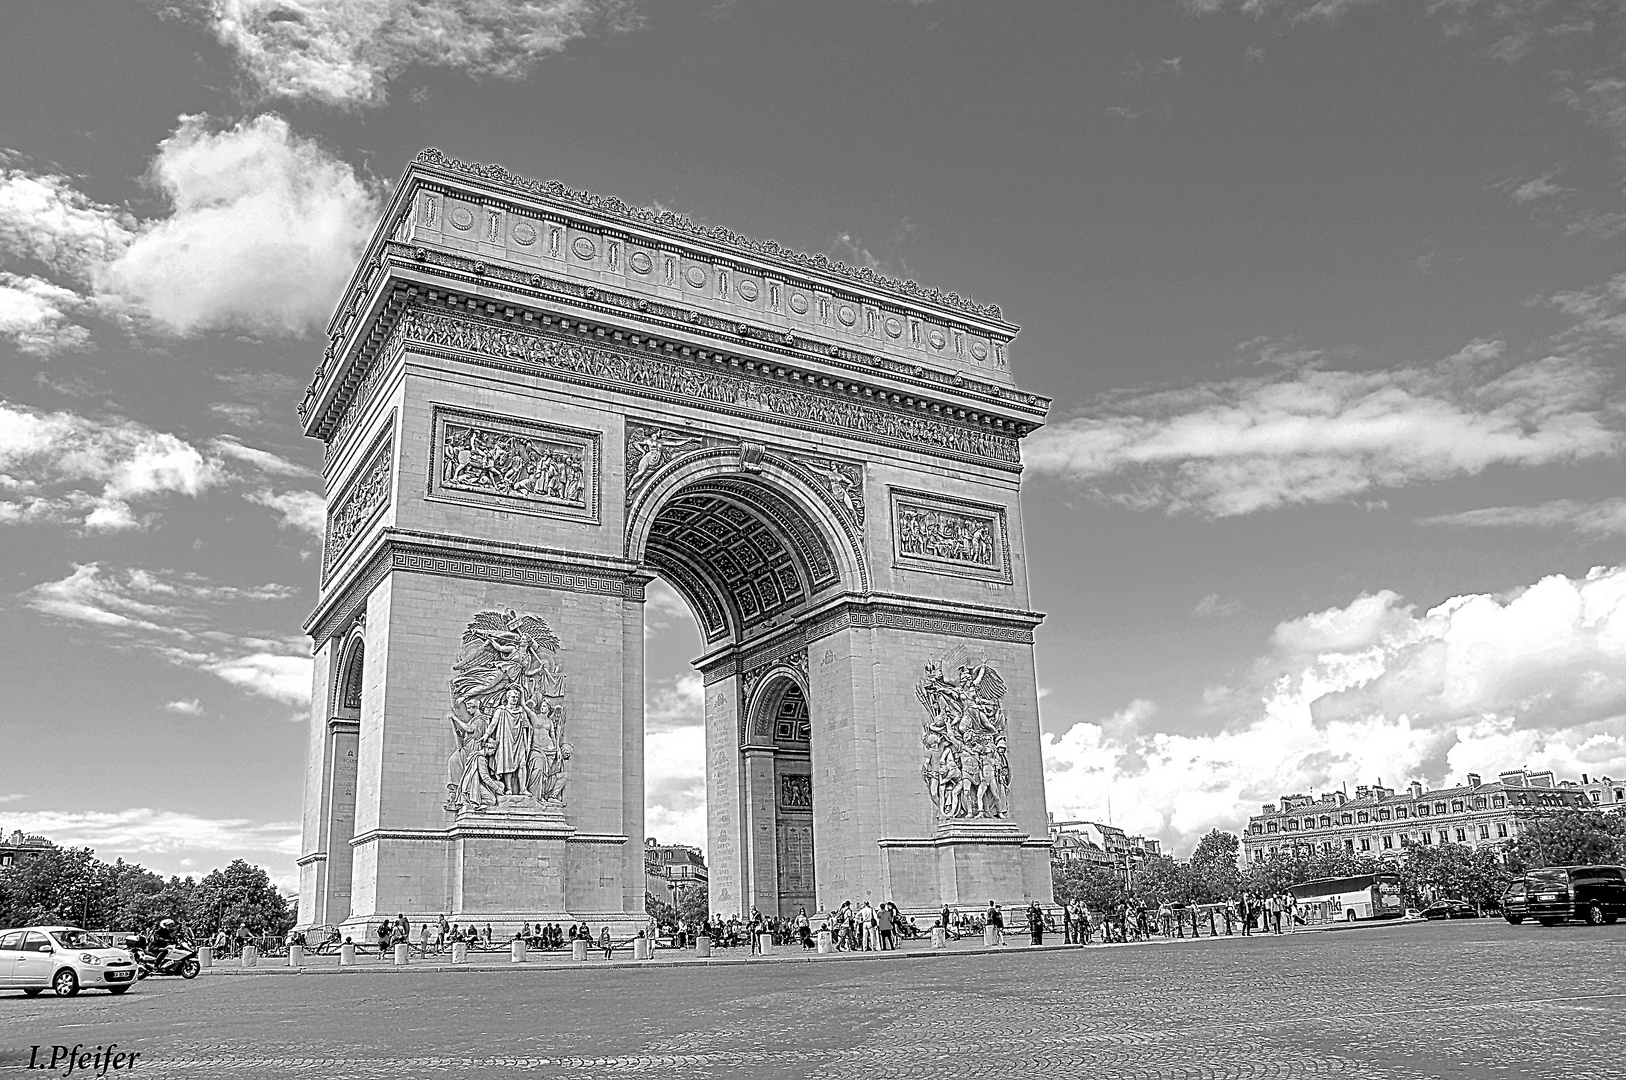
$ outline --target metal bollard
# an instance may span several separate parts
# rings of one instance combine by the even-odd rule
[[[302,966],[303,946],[295,944],[289,946],[289,952],[287,960],[287,966],[296,968]]]
[[[527,961],[527,943],[522,939],[516,938],[510,942],[510,958],[512,963],[523,963]]]
[[[408,964],[410,959],[410,944],[403,942],[394,945],[394,955],[393,957],[395,966],[404,966]]]
[[[574,961],[586,961],[588,958],[588,948],[589,944],[586,938],[576,938],[572,944],[572,956]]]
[[[453,943],[451,949],[451,963],[458,964],[467,962],[467,952],[468,946],[466,942],[459,941]]]
[[[259,953],[255,946],[249,945],[243,948],[240,959],[241,966],[245,968],[257,966]]]
[[[696,956],[702,958],[709,958],[711,955],[712,945],[711,938],[707,934],[702,934],[696,938]]]
[[[339,956],[339,962],[341,966],[354,966],[356,963],[356,948],[354,944],[346,943],[341,946]]]
[[[210,946],[202,946],[199,951],[199,962],[200,968],[212,968],[214,960],[214,949]]]

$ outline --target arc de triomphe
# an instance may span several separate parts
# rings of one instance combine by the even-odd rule
[[[812,913],[854,896],[893,900],[906,911],[1052,899],[1038,709],[1019,491],[1019,439],[1043,421],[1049,401],[1015,387],[1009,364],[1014,327],[987,305],[620,202],[428,152],[408,167],[329,328],[329,347],[298,409],[307,435],[323,440],[327,519],[319,602],[307,625],[317,655],[300,865],[302,925],[338,924],[359,937],[381,915],[450,916],[508,933],[523,920],[641,921],[644,907],[644,594],[656,574],[687,598],[702,630],[710,903],[716,912]]]

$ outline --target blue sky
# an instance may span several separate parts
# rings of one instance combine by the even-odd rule
[[[1055,399],[1050,425],[1027,440],[1024,502],[1036,605],[1049,799],[1058,816],[1105,816],[1184,848],[1283,792],[1529,766],[1626,776],[1626,484],[1622,341],[1626,334],[1626,8],[1604,0],[1100,0],[1047,3],[717,0],[223,0],[161,3],[19,0],[0,44],[0,730],[10,761],[73,764],[12,770],[0,785],[0,828],[30,828],[179,873],[245,854],[292,881],[310,660],[299,629],[315,598],[320,446],[298,435],[292,405],[320,353],[318,333],[394,178],[424,145],[684,214],[996,302],[1023,328],[1012,355],[1019,382]],[[650,830],[664,839],[704,841],[693,621],[673,594],[656,588],[649,609]]]

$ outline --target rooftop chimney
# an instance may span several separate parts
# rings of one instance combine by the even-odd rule
[[[1470,772],[1467,776],[1467,786],[1471,788],[1476,788],[1481,786],[1482,780],[1480,774]]]
[[[1423,791],[1423,785],[1418,781],[1414,780],[1409,783],[1408,789],[1410,794],[1413,799],[1418,799],[1422,797]]]
[[[1521,787],[1525,786],[1525,774],[1523,770],[1512,770],[1503,772],[1499,774],[1499,781],[1508,787]]]

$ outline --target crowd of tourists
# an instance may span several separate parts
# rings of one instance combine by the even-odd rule
[[[1093,912],[1078,902],[1062,905],[1064,944],[1092,944],[1098,938],[1106,943],[1148,940],[1153,936],[1175,938],[1262,933],[1283,934],[1307,922],[1293,898],[1286,894],[1255,895],[1244,892],[1234,901],[1189,905],[1175,904],[1165,901],[1153,905],[1133,896],[1114,909]]]

